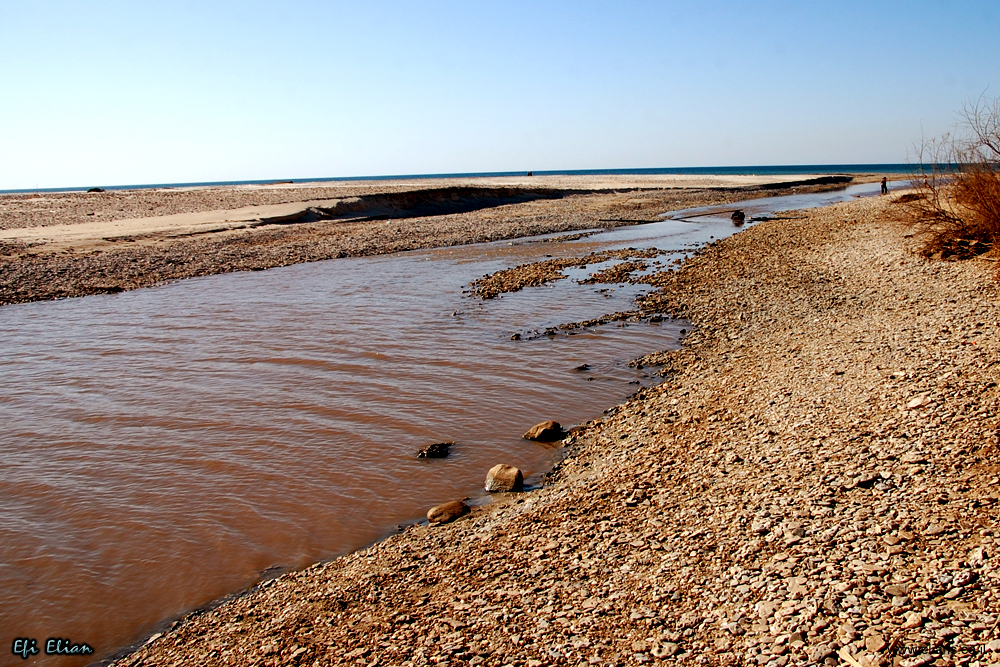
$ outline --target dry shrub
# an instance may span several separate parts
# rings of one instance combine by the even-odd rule
[[[905,202],[909,218],[923,244],[923,252],[927,257],[963,259],[991,252],[1000,237],[1000,100],[980,99],[966,104],[962,113],[963,120],[956,134],[925,142],[919,146],[921,174],[914,182],[917,192]]]

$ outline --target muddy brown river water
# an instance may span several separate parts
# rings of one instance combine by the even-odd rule
[[[631,308],[639,287],[580,284],[571,279],[482,302],[463,291],[474,278],[516,264],[625,246],[688,249],[735,231],[725,215],[623,228],[570,242],[518,241],[305,264],[254,273],[226,274],[118,294],[0,308],[0,519],[0,664],[81,665],[112,654],[192,609],[251,585],[272,572],[299,567],[360,548],[392,532],[399,523],[417,520],[434,504],[467,496],[479,497],[487,468],[503,461],[536,476],[550,465],[554,449],[520,438],[536,422],[554,418],[567,426],[593,419],[654,378],[627,364],[634,357],[679,345],[681,322],[606,325],[568,335],[511,341],[511,335]],[[750,213],[816,205],[878,190],[876,184],[797,199],[756,200],[743,207]],[[44,655],[47,638],[64,638],[96,649],[85,659]],[[420,461],[414,455],[423,445],[455,440],[449,459]],[[10,652],[16,638],[34,639],[42,652],[26,661]]]

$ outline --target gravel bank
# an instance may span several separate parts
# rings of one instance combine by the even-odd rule
[[[645,307],[691,318],[695,328],[681,351],[658,355],[667,378],[572,436],[544,489],[511,496],[442,527],[414,527],[360,552],[268,582],[212,611],[194,615],[117,664],[122,666],[173,665],[479,664],[536,667],[546,664],[813,664],[986,665],[1000,658],[1000,552],[996,527],[998,491],[998,329],[997,282],[980,263],[941,263],[920,258],[894,218],[890,199],[881,197],[809,212],[805,219],[764,223],[713,245],[678,272],[663,274]]]
[[[441,179],[421,183],[394,181],[358,185],[242,187],[157,190],[0,196],[0,305],[128,290],[179,279],[236,271],[257,270],[340,257],[382,254],[414,249],[482,242],[555,232],[638,224],[671,210],[790,193],[765,179],[757,186],[750,177],[701,177],[697,180],[674,177],[627,179],[550,177],[531,180],[533,190],[508,179]],[[353,198],[394,199],[395,206],[375,205],[371,212],[384,219],[298,221],[293,224],[231,224],[223,216],[215,227],[161,229],[155,232],[130,233],[131,227],[173,216],[297,202],[342,202]],[[473,206],[473,201],[461,202],[455,189],[509,189],[511,203],[438,215],[413,216],[424,208],[451,209]],[[56,230],[84,229],[90,224],[109,233],[77,241],[45,237]],[[428,202],[420,195],[447,188],[438,202]],[[831,189],[829,185],[799,186],[797,192]],[[399,199],[415,207],[407,211]]]

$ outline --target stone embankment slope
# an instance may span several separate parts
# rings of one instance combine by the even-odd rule
[[[413,527],[363,551],[269,582],[223,606],[185,620],[118,664],[123,665],[381,665],[708,664],[986,665],[1000,660],[1000,546],[997,533],[998,462],[999,288],[987,262],[943,263],[922,259],[893,218],[894,205],[884,197],[811,212],[806,219],[764,223],[714,245],[675,273],[664,274],[645,307],[690,317],[695,327],[683,350],[658,355],[668,378],[569,438],[568,451],[543,489],[510,497],[443,527]]]

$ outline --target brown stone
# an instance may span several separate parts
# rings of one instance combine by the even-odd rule
[[[903,596],[907,595],[908,591],[908,585],[904,584],[893,584],[885,587],[884,590],[885,594],[894,597]]]
[[[558,422],[550,420],[535,425],[524,434],[523,438],[526,439],[545,442],[553,442],[561,440],[566,436]]]
[[[882,636],[878,634],[873,634],[865,639],[865,645],[868,650],[877,653],[882,651],[887,645]]]
[[[431,508],[427,513],[427,518],[433,524],[442,524],[450,522],[470,512],[470,507],[461,501],[453,501]]]
[[[489,492],[516,492],[523,490],[523,475],[521,471],[515,467],[503,464],[498,464],[491,468],[488,473],[485,486],[485,490]]]

